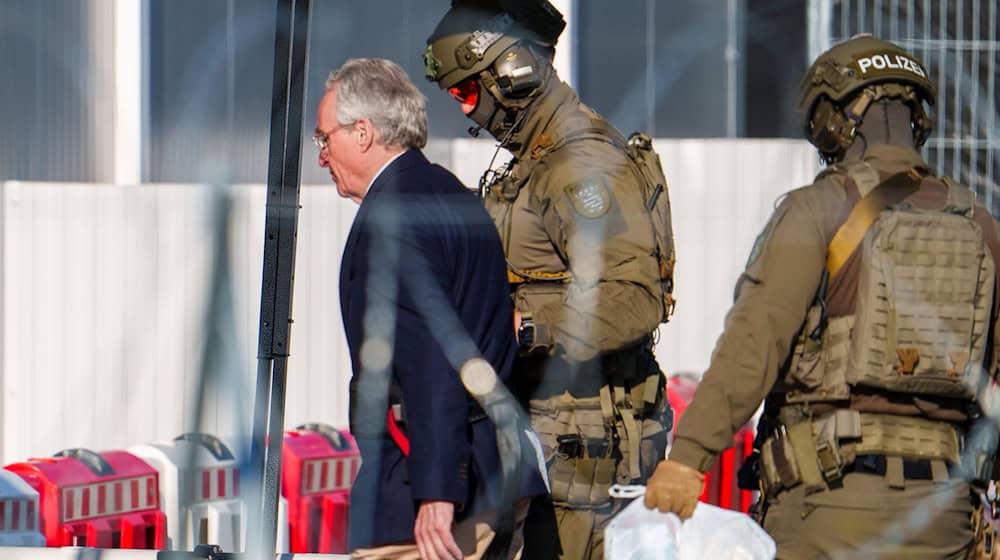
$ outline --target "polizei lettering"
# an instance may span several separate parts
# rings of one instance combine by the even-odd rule
[[[919,63],[903,55],[897,54],[875,54],[858,59],[857,62],[861,74],[864,75],[873,70],[903,70],[908,71],[922,78],[926,78],[926,73]]]

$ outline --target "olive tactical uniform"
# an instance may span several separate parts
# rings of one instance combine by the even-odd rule
[[[924,142],[930,127],[919,101],[933,101],[933,91],[920,62],[894,45],[863,36],[835,47],[816,61],[802,84],[807,135],[832,164],[811,184],[784,197],[755,244],[711,362],[696,395],[679,424],[669,460],[704,472],[766,397],[758,439],[763,526],[776,540],[779,558],[857,557],[960,558],[972,539],[968,479],[978,479],[984,459],[969,447],[968,431],[979,413],[976,401],[995,376],[996,274],[1000,249],[996,223],[969,189],[933,175],[912,146]],[[913,120],[911,148],[860,138],[861,116],[901,109]],[[863,157],[847,157],[857,135],[864,144]]]
[[[428,76],[458,97],[469,116],[498,139],[515,157],[504,169],[488,171],[481,186],[487,208],[499,230],[508,261],[508,276],[516,308],[524,318],[519,334],[522,352],[511,382],[528,410],[546,456],[563,558],[602,558],[603,527],[622,504],[608,495],[612,483],[642,483],[664,454],[671,417],[663,392],[663,378],[652,352],[652,333],[672,312],[672,275],[674,256],[666,183],[648,138],[639,134],[627,139],[579,100],[573,90],[557,78],[545,52],[556,37],[521,28],[507,13],[475,10],[458,5],[451,9],[430,39],[426,57]],[[551,554],[532,547],[530,527],[526,529],[525,557],[542,557]]]

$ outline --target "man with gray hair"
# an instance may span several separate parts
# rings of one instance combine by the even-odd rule
[[[512,309],[505,282],[506,265],[496,228],[474,194],[448,171],[431,163],[420,152],[427,139],[425,99],[397,64],[383,59],[351,59],[331,75],[319,107],[314,141],[320,150],[319,165],[328,169],[340,195],[361,204],[345,246],[340,279],[341,308],[352,364],[350,391],[350,426],[363,458],[351,495],[349,543],[354,558],[400,558],[453,559],[481,557],[488,548],[508,551],[501,557],[520,557],[521,531],[529,497],[547,492],[535,453],[521,453],[525,463],[514,480],[503,479],[495,426],[464,388],[461,378],[471,368],[507,379],[517,351],[510,320]],[[515,448],[525,447],[530,434],[519,430],[515,435]]]

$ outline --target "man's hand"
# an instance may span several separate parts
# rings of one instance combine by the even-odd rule
[[[422,502],[418,510],[414,529],[415,539],[421,558],[425,560],[461,560],[463,555],[454,539],[451,530],[454,517],[454,503],[440,500],[428,500]]]
[[[522,315],[520,311],[515,309],[513,315],[513,320],[515,337],[517,342],[521,342],[518,339],[518,335],[522,321]]]
[[[674,512],[682,519],[688,519],[693,513],[703,489],[704,481],[704,475],[698,471],[681,463],[667,459],[659,463],[655,471],[647,484],[645,499],[645,504],[649,509],[655,508],[662,512]]]

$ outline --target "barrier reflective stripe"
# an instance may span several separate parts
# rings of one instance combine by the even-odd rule
[[[194,493],[193,501],[215,500],[222,499],[234,499],[239,497],[239,472],[237,467],[224,467],[222,468],[210,468],[202,469],[199,475],[195,476]]]
[[[303,495],[316,493],[349,490],[360,466],[360,457],[352,457],[317,459],[304,461],[304,475],[302,479],[302,487],[301,491]]]
[[[158,490],[155,476],[147,476],[66,488],[62,490],[63,507],[63,522],[68,523],[95,517],[128,513],[139,510],[158,509]]]

